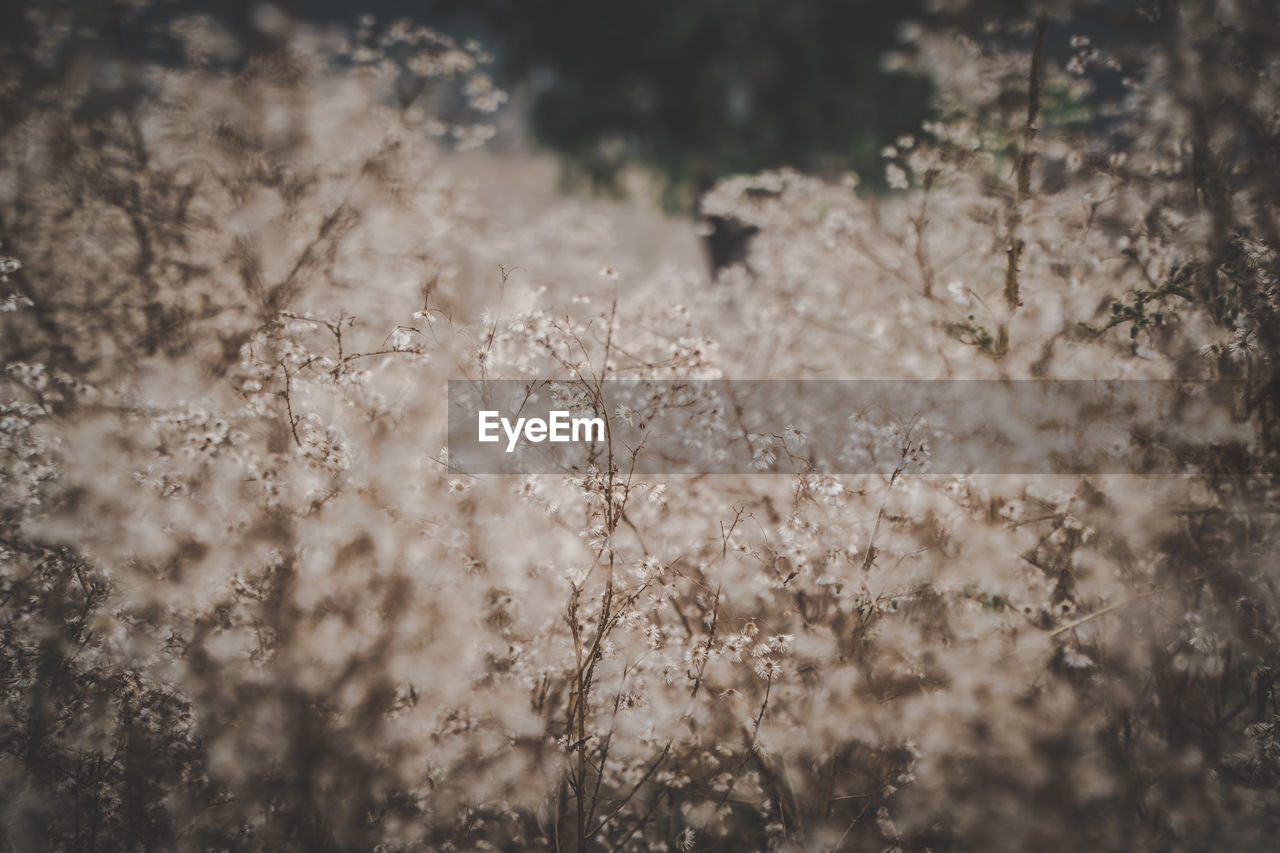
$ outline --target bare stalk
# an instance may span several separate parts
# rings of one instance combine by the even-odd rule
[[[1019,275],[1020,264],[1025,248],[1025,243],[1018,234],[1022,218],[1022,208],[1030,194],[1030,180],[1031,168],[1035,158],[1035,142],[1038,129],[1043,68],[1043,49],[1048,20],[1047,12],[1042,11],[1037,17],[1034,44],[1029,75],[1028,108],[1022,148],[1016,159],[1016,169],[1017,183],[1015,201],[1010,219],[1009,231],[1008,260],[1005,279],[1005,297],[1010,308],[1015,309],[1021,305]]]

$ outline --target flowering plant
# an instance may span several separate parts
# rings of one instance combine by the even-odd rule
[[[936,119],[883,152],[890,196],[784,169],[721,181],[700,208],[756,227],[748,259],[711,280],[699,266],[654,262],[599,205],[560,199],[531,216],[486,203],[441,146],[481,143],[504,96],[483,71],[484,51],[415,25],[362,22],[351,38],[261,12],[262,47],[249,54],[207,17],[173,23],[185,62],[36,74],[75,33],[60,5],[31,11],[41,37],[8,63],[22,91],[0,136],[4,393],[0,403],[0,613],[0,819],[13,849],[1079,849],[1262,849],[1275,830],[1277,763],[1276,397],[1244,397],[1220,417],[1250,425],[1248,442],[1153,449],[1197,464],[1189,476],[932,475],[909,417],[889,430],[854,421],[849,447],[898,461],[882,475],[846,476],[805,465],[806,424],[746,435],[727,408],[696,441],[746,440],[761,473],[721,477],[638,477],[644,446],[612,441],[613,427],[713,401],[657,395],[642,406],[604,407],[603,381],[737,378],[1267,379],[1277,347],[1276,294],[1277,23],[1262,2],[1161,5],[1153,36],[1136,52],[1075,41],[1071,60],[1059,63],[1068,13],[977,37],[914,27],[915,59],[941,86]],[[443,446],[446,380],[540,380],[561,407],[605,420],[604,454],[581,471],[515,478],[457,472]],[[1091,97],[1089,70],[1112,61],[1129,80],[1107,135],[1084,129],[1072,112]],[[800,473],[767,474],[785,457]]]

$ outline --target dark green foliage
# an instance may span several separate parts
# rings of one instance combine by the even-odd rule
[[[719,0],[660,0],[654,3],[608,5],[571,0],[534,4],[508,0],[445,3],[443,8],[476,20],[493,35],[510,84],[529,79],[534,93],[533,126],[539,140],[567,156],[572,171],[601,188],[611,186],[619,167],[633,158],[658,170],[672,186],[704,189],[719,176],[785,165],[838,172],[851,167],[873,177],[880,173],[878,151],[899,134],[916,130],[926,113],[928,85],[924,80],[882,70],[882,55],[897,45],[896,28],[924,11],[919,0],[893,4],[846,3],[835,0],[805,0],[784,4]]]

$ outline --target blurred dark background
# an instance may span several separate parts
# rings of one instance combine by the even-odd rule
[[[351,27],[365,13],[385,24],[404,16],[458,39],[477,39],[494,56],[493,73],[525,116],[532,140],[560,154],[566,185],[618,192],[622,167],[637,163],[652,169],[664,183],[663,206],[672,212],[692,209],[696,197],[724,175],[788,166],[828,176],[854,170],[871,189],[883,188],[881,149],[902,134],[917,131],[930,108],[931,84],[921,77],[886,68],[886,52],[910,50],[899,35],[907,22],[941,23],[923,0],[888,3],[859,0],[666,0],[610,4],[572,0],[279,0],[275,5],[298,19]],[[209,13],[239,37],[247,55],[270,46],[254,25],[255,0],[160,0],[140,14],[118,0],[44,0],[42,8],[70,10],[98,34],[69,49],[162,54],[172,49],[152,26],[186,11]],[[1101,42],[1118,37],[1145,39],[1153,23],[1136,0],[1085,4],[1053,22],[1046,50],[1060,64],[1069,59],[1068,36],[1079,31]],[[1032,20],[1035,5],[1019,0],[974,0],[946,21],[975,31],[989,24]],[[24,4],[0,4],[0,41],[9,49],[24,42]],[[1074,121],[1092,121],[1073,104],[1057,104],[1048,91],[1047,116],[1074,110]],[[1101,80],[1102,94],[1119,93],[1117,80]]]
[[[656,0],[652,2],[602,5],[584,0],[529,3],[518,0],[442,0],[431,7],[458,30],[471,29],[496,51],[499,77],[512,88],[523,86],[531,99],[531,128],[537,140],[563,154],[573,172],[596,187],[610,187],[620,166],[634,159],[659,171],[671,190],[703,191],[720,176],[786,165],[817,172],[875,171],[881,146],[901,133],[916,129],[926,112],[929,88],[925,80],[881,69],[882,52],[896,45],[899,25],[922,12],[920,0],[886,3],[811,0],[783,3],[754,0]]]
[[[678,209],[721,176],[785,165],[832,174],[848,169],[878,174],[879,148],[901,133],[917,129],[928,108],[929,86],[922,78],[881,70],[882,53],[900,44],[896,33],[903,22],[923,15],[923,0],[890,3],[841,0],[661,0],[603,5],[589,0],[385,0],[365,5],[327,0],[319,3],[292,3],[293,14],[342,22],[363,10],[385,19],[406,15],[457,37],[476,37],[495,55],[495,73],[504,86],[525,96],[533,138],[564,156],[567,178],[605,190],[616,188],[619,168],[632,161],[654,168],[666,181],[666,206]]]
[[[851,169],[878,176],[878,151],[899,134],[917,129],[928,108],[929,86],[922,78],[882,70],[882,53],[899,45],[898,27],[924,13],[922,0],[879,3],[838,0],[657,0],[603,5],[585,0],[387,0],[284,0],[275,4],[297,18],[351,26],[366,12],[382,22],[405,16],[459,39],[476,38],[495,58],[493,73],[527,111],[532,138],[562,155],[568,182],[615,191],[620,168],[631,162],[651,167],[664,179],[666,207],[680,210],[721,176],[785,165],[829,174]],[[224,23],[252,50],[254,2],[165,2],[126,21],[118,3],[75,2],[84,18],[131,50],[158,50],[155,38],[142,36],[146,20],[171,18],[177,10],[205,11]],[[0,14],[8,40],[20,40],[23,26],[15,3]]]

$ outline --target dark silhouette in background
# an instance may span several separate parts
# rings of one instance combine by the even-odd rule
[[[713,277],[717,277],[721,271],[734,265],[741,264],[749,270],[750,241],[760,230],[757,226],[744,223],[736,218],[717,215],[701,217],[705,227],[703,242],[708,264]]]

